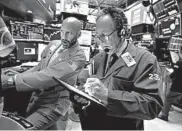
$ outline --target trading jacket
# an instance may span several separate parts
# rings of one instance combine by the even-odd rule
[[[60,40],[56,40],[54,41],[53,41],[46,47],[41,56],[42,58],[38,65],[32,68],[26,72],[24,73],[17,74],[15,77],[15,82],[17,91],[34,91],[29,105],[28,108],[30,108],[34,105],[43,106],[51,108],[59,113],[64,116],[67,111],[69,106],[70,106],[69,96],[69,92],[64,88],[66,87],[61,86],[56,82],[52,79],[52,76],[59,78],[69,84],[74,86],[76,83],[78,73],[84,68],[86,59],[83,50],[80,48],[78,43],[77,43],[70,48],[59,53],[59,55],[54,59],[50,62],[49,62],[52,56],[55,52],[61,45],[61,41]]]
[[[159,92],[159,88],[162,88],[162,78],[160,68],[157,62],[156,57],[149,52],[145,50],[136,47],[131,43],[129,43],[123,55],[127,52],[130,54],[136,63],[129,67],[120,56],[113,65],[109,68],[107,72],[105,72],[105,68],[107,64],[107,54],[104,52],[99,53],[95,58],[94,66],[96,75],[104,84],[109,90],[108,95],[108,103],[107,108],[102,107],[94,103],[87,107],[80,113],[80,117],[83,130],[90,130],[94,129],[103,130],[115,130],[113,129],[122,130],[132,130],[139,129],[139,130],[143,129],[143,119],[148,120],[155,118],[161,110],[162,101]]]

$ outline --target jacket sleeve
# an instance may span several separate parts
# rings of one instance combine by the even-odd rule
[[[47,67],[42,70],[39,71],[20,73],[22,74],[17,74],[15,78],[15,82],[17,91],[30,91],[38,89],[42,90],[43,89],[48,89],[48,88],[59,84],[51,78],[53,77],[53,76],[61,79],[64,81],[80,72],[81,69],[84,68],[85,64],[85,56],[82,54],[80,54],[75,56],[69,60],[65,61],[60,61],[59,63]]]
[[[162,77],[159,65],[158,64],[156,58],[152,57],[151,56],[151,60],[150,57],[145,60],[148,60],[147,64],[145,65],[141,74],[131,85],[133,86],[131,92],[126,91],[114,90],[109,90],[108,97],[107,115],[112,116],[119,117],[123,117],[139,119],[145,119],[147,120],[155,118],[159,113],[161,111],[162,105],[162,101],[160,95],[159,88],[162,88]]]

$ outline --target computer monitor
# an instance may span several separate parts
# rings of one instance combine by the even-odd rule
[[[169,52],[170,52],[171,61],[174,65],[180,58],[180,55],[179,55],[182,51],[182,38],[176,37],[171,37],[170,40],[168,47]]]
[[[14,21],[10,21],[11,33],[12,35],[15,40],[18,39],[22,39],[37,40],[43,40],[44,26],[43,24],[34,23],[30,22],[26,22]]]
[[[171,37],[167,37],[165,38],[157,38],[155,39],[155,43],[156,49],[155,47],[154,53],[156,56],[159,62],[170,62],[171,57],[170,59],[170,53],[168,49],[170,38]]]
[[[91,54],[90,49],[92,47],[84,46],[80,46],[83,50],[85,54],[86,58],[86,61],[90,61],[90,52]]]
[[[60,27],[56,27],[46,26],[44,28],[44,41],[60,40],[61,38],[60,31]]]
[[[34,42],[24,41],[16,41],[17,48],[16,59],[22,61],[37,61],[38,59],[38,43]]]

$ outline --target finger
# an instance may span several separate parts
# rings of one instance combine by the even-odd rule
[[[86,84],[87,83],[88,83],[96,81],[97,78],[87,78]]]
[[[76,100],[80,97],[78,95],[74,95],[74,99]]]
[[[90,84],[88,83],[86,83],[82,86],[85,88],[86,88],[90,87]]]
[[[88,83],[85,83],[86,86],[99,86],[100,84],[100,82],[96,81],[92,81]]]
[[[79,98],[77,101],[78,103],[87,104],[89,102],[87,100],[83,98]]]
[[[85,84],[85,93],[86,91],[89,95],[91,91],[92,90],[90,85],[89,84]]]

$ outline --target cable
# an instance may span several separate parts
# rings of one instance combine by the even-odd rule
[[[98,0],[95,0],[97,5],[99,9],[100,12],[100,5],[104,3],[106,0],[103,0],[99,5],[97,1]],[[91,14],[95,11],[96,7],[94,10],[93,9],[91,13],[89,13],[89,15],[93,15]]]

